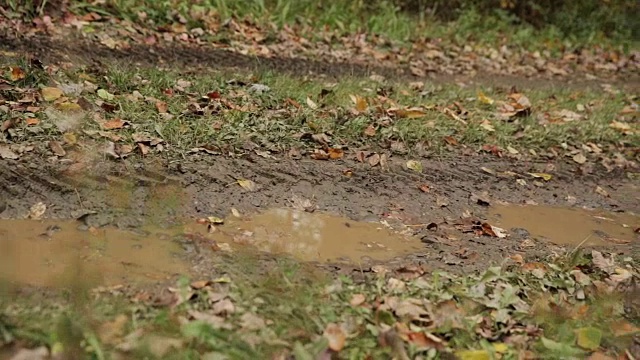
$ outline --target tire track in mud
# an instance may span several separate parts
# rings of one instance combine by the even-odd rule
[[[17,52],[35,57],[46,63],[54,63],[62,61],[102,66],[109,62],[124,62],[149,67],[167,66],[184,68],[196,72],[204,68],[249,71],[273,71],[298,76],[324,76],[336,81],[345,77],[364,77],[376,74],[389,79],[412,81],[420,80],[437,84],[446,84],[467,82],[475,86],[497,86],[507,88],[515,87],[519,89],[547,89],[551,90],[565,88],[581,90],[590,89],[599,90],[603,81],[626,89],[632,93],[640,89],[640,76],[615,77],[599,80],[584,79],[583,73],[564,78],[530,77],[493,73],[480,73],[475,75],[430,73],[427,77],[419,77],[412,75],[409,66],[385,67],[368,64],[337,62],[330,59],[313,59],[282,57],[270,57],[245,55],[231,50],[206,46],[194,46],[179,44],[163,46],[136,44],[125,50],[111,49],[100,43],[73,33],[67,34],[66,38],[56,38],[42,35],[30,36],[11,34],[6,31],[0,34],[0,50]]]
[[[387,77],[397,77],[403,69],[397,69],[342,62],[332,62],[294,58],[253,56],[245,55],[229,50],[211,47],[200,47],[177,44],[170,46],[153,46],[142,44],[137,44],[126,50],[112,49],[100,44],[78,36],[63,40],[45,36],[19,37],[0,33],[0,49],[28,53],[47,63],[60,61],[79,60],[84,63],[95,63],[100,64],[108,60],[125,61],[146,66],[184,66],[196,69],[205,67],[215,69],[235,69],[255,71],[273,71],[287,73],[298,76],[311,75],[324,75],[335,78],[341,78],[347,76],[368,76],[374,73]]]
[[[621,178],[596,178],[578,177],[571,179],[556,179],[540,188],[521,189],[512,179],[495,178],[482,172],[482,166],[498,170],[536,171],[535,164],[518,164],[481,157],[467,159],[463,162],[423,160],[423,175],[403,168],[404,160],[392,157],[388,173],[351,160],[330,161],[279,159],[275,161],[254,155],[232,158],[197,155],[190,159],[159,166],[157,159],[144,161],[132,159],[121,162],[100,162],[87,174],[87,178],[108,174],[123,180],[86,186],[77,181],[78,174],[72,179],[65,179],[63,170],[38,158],[0,162],[0,199],[7,199],[9,209],[0,215],[3,219],[23,216],[34,203],[42,200],[49,206],[45,218],[70,218],[79,210],[93,210],[112,219],[110,224],[132,226],[159,210],[161,217],[186,220],[209,216],[226,217],[232,207],[247,215],[275,207],[290,207],[294,195],[313,200],[319,211],[337,214],[353,220],[374,221],[385,219],[394,224],[394,217],[406,224],[440,223],[446,219],[458,219],[466,209],[481,218],[487,209],[470,201],[470,195],[488,191],[492,200],[519,203],[529,200],[548,205],[566,205],[565,195],[571,194],[577,197],[576,206],[588,206],[611,210],[640,210],[628,193],[614,199],[602,197],[592,191],[597,186],[620,186],[625,183]],[[458,234],[459,240],[449,242],[427,240],[424,251],[398,260],[400,264],[414,263],[449,269],[468,271],[485,267],[489,262],[500,262],[504,257],[519,253],[534,257],[547,255],[551,245],[538,242],[534,248],[521,248],[519,238],[476,238],[470,234]],[[118,185],[129,186],[122,190],[126,195],[127,206],[116,208],[108,203]],[[165,195],[172,190],[180,202],[174,209],[155,203],[158,192]],[[251,179],[259,188],[252,192],[245,190],[234,181],[239,178]],[[431,190],[427,193],[420,192],[417,185],[427,183]],[[616,251],[637,251],[636,244],[626,248],[616,247]],[[437,197],[445,198],[448,203],[445,207],[438,204]],[[343,176],[343,169],[352,169],[352,177]],[[150,177],[170,180],[140,181]],[[417,236],[429,236],[429,231],[425,230]],[[22,165],[22,160],[31,163],[29,167]],[[175,188],[164,188],[168,184]]]

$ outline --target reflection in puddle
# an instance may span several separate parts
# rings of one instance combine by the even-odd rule
[[[396,234],[384,228],[382,224],[357,222],[340,217],[318,213],[312,213],[289,209],[273,209],[246,219],[229,218],[219,231],[211,234],[217,242],[229,242],[252,245],[261,250],[273,253],[288,253],[304,261],[348,260],[356,262],[366,258],[383,260],[417,251],[421,248],[419,239]]]
[[[524,228],[534,237],[543,238],[554,243],[565,245],[577,245],[588,239],[583,245],[613,245],[630,243],[638,240],[634,231],[640,224],[640,217],[626,213],[612,213],[594,210],[575,209],[539,206],[496,205],[490,209],[490,217],[495,225],[506,229],[517,228]]]
[[[64,285],[80,281],[87,282],[94,285],[103,284],[139,283],[166,279],[175,274],[184,273],[188,267],[175,256],[181,251],[180,246],[172,242],[169,237],[140,235],[111,228],[102,228],[90,232],[76,230],[79,223],[75,221],[0,220],[0,280],[6,280],[25,284],[47,286]]]

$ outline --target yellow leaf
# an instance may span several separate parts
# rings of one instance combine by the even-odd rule
[[[81,106],[75,103],[65,102],[62,103],[58,104],[57,103],[56,108],[59,110],[65,112],[73,112],[80,111],[82,110]]]
[[[71,145],[75,145],[77,142],[76,134],[68,132],[63,135],[63,138],[66,144]]]
[[[350,95],[351,100],[353,101],[355,105],[355,109],[359,112],[364,112],[367,110],[368,106],[366,99],[360,96],[356,95]]]
[[[592,327],[584,327],[576,330],[576,341],[577,345],[584,349],[593,351],[599,349],[602,338],[602,333],[599,329]]]
[[[498,353],[504,354],[505,353],[508,351],[508,345],[507,345],[503,343],[493,343],[492,345],[495,351]]]
[[[494,103],[494,100],[486,96],[482,91],[478,91],[477,93],[478,101],[479,101],[484,104],[491,105]]]
[[[543,181],[548,181],[552,179],[552,175],[551,174],[543,173],[527,173],[530,175],[535,178],[539,178],[545,180]]]
[[[222,224],[224,223],[224,219],[218,217],[212,216],[208,217],[207,216],[207,220],[212,224]]]
[[[422,117],[426,115],[426,113],[423,109],[419,108],[409,108],[405,109],[399,109],[396,113],[397,117],[402,118],[409,118],[409,119]]]
[[[488,351],[484,350],[466,350],[464,351],[459,351],[455,352],[455,354],[459,360],[490,360],[491,356]]]
[[[423,171],[423,167],[421,162],[414,160],[408,160],[406,164],[407,168],[408,168],[416,172],[422,173],[421,172]]]
[[[47,101],[53,101],[59,98],[63,95],[63,91],[62,90],[55,87],[46,87],[41,90],[41,92],[44,100]]]
[[[250,191],[254,191],[256,189],[256,185],[253,181],[245,179],[238,179],[237,182],[241,187],[245,189]]]

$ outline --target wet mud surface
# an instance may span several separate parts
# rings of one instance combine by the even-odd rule
[[[440,268],[455,272],[469,272],[483,269],[518,254],[531,261],[576,247],[585,237],[593,235],[590,243],[581,244],[621,254],[637,255],[640,242],[635,231],[639,226],[640,188],[637,180],[630,180],[619,172],[606,173],[601,168],[590,175],[579,175],[574,164],[556,162],[552,181],[529,179],[524,187],[512,177],[500,177],[486,173],[482,168],[488,168],[498,173],[509,171],[521,174],[547,172],[545,162],[515,162],[482,156],[422,160],[424,171],[420,174],[405,168],[406,159],[392,157],[387,172],[350,159],[332,161],[277,159],[265,159],[251,153],[236,157],[192,155],[187,158],[153,158],[114,161],[99,159],[77,170],[74,163],[50,162],[36,151],[17,160],[0,160],[0,219],[25,219],[39,202],[46,208],[41,217],[48,220],[75,221],[87,228],[73,230],[85,236],[89,230],[141,235],[146,227],[182,227],[177,242],[192,274],[209,274],[216,271],[218,257],[227,253],[213,245],[226,236],[235,241],[243,235],[261,233],[257,244],[250,235],[246,245],[273,251],[270,247],[259,246],[264,239],[285,238],[293,231],[280,223],[269,229],[264,219],[262,227],[243,227],[234,222],[208,227],[195,221],[212,217],[226,219],[234,210],[244,217],[258,217],[277,209],[294,209],[310,219],[335,216],[335,224],[366,223],[415,242],[390,256],[376,257],[374,252],[357,254],[358,260],[336,261],[343,245],[335,239],[323,244],[322,255],[315,249],[300,258],[334,271],[368,272],[382,266],[390,268],[419,267],[427,271]],[[111,49],[81,38],[62,41],[47,37],[21,38],[0,34],[0,49],[17,52],[48,62],[70,61],[99,64],[104,60],[133,62],[145,66],[179,66],[281,71],[296,75],[317,75],[338,78],[350,75],[365,76],[374,73],[389,77],[402,77],[402,69],[298,59],[260,58],[220,49],[177,46],[162,48],[139,44],[126,51]],[[604,218],[625,218],[613,223],[594,223],[593,218],[583,214],[565,224],[564,217],[545,210],[536,224],[520,221],[505,209],[507,204],[528,204],[542,207],[595,209]],[[598,81],[533,79],[492,76],[471,80],[518,87],[601,86]],[[375,236],[366,232],[358,243],[377,247]],[[257,185],[253,191],[237,185],[237,179],[249,179]],[[505,227],[506,237],[489,235],[490,226]],[[433,81],[455,81],[451,76],[436,77]],[[549,229],[564,229],[562,239]],[[334,229],[328,236],[349,235]],[[638,82],[632,79],[623,84],[633,88]],[[142,239],[156,239],[152,232]],[[265,262],[273,259],[273,255],[264,255]],[[5,236],[13,225],[5,225]],[[595,191],[600,186],[608,195]]]
[[[640,243],[636,230],[640,225],[640,201],[637,181],[628,180],[617,174],[575,176],[572,165],[558,166],[552,181],[524,187],[514,181],[485,174],[480,167],[524,173],[540,171],[544,164],[507,162],[483,157],[423,161],[424,173],[418,174],[403,167],[405,159],[391,158],[388,172],[349,160],[332,161],[267,159],[252,155],[235,158],[195,155],[193,159],[178,161],[147,160],[99,161],[85,172],[69,174],[64,165],[48,163],[35,158],[0,162],[0,195],[7,207],[0,215],[2,219],[23,219],[33,212],[33,204],[45,204],[44,219],[81,219],[74,222],[84,231],[122,231],[156,241],[164,237],[144,229],[180,227],[177,242],[192,274],[212,274],[218,266],[217,259],[229,253],[215,244],[232,243],[235,248],[288,253],[297,258],[337,272],[374,271],[381,266],[394,269],[419,266],[424,272],[439,268],[458,273],[481,270],[517,254],[530,261],[575,248],[586,236],[593,234],[593,241],[579,245],[636,257]],[[293,237],[306,237],[317,244],[296,252],[290,250]],[[520,208],[509,212],[513,204],[543,209],[538,223]],[[505,229],[506,237],[488,235],[484,224]],[[355,254],[341,239],[357,236],[359,249]],[[251,191],[236,184],[238,178],[253,180],[257,187]],[[374,250],[379,244],[391,251],[380,258]],[[409,243],[394,249],[395,235],[398,241],[409,238]],[[295,236],[295,221],[307,229]],[[606,189],[610,197],[605,197],[595,191],[596,186]],[[577,212],[572,220],[556,211]],[[279,220],[272,209],[287,209]],[[427,194],[418,188],[427,183],[430,190]],[[596,209],[591,212],[574,210],[582,207]],[[322,235],[317,226],[330,228]],[[518,215],[526,217],[529,221],[518,222]],[[264,254],[266,263],[275,255]],[[351,169],[350,176],[344,176],[344,169]],[[550,214],[544,206],[552,206]]]

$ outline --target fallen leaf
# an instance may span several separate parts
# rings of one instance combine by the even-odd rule
[[[334,351],[337,352],[341,351],[344,348],[346,340],[346,336],[345,332],[341,326],[337,324],[333,323],[329,323],[325,329],[323,335],[329,342],[329,348]]]
[[[587,350],[593,351],[599,349],[602,338],[602,333],[599,329],[592,327],[586,327],[584,328],[580,328],[576,330],[576,344],[580,347]]]
[[[569,110],[564,109],[559,111],[555,111],[550,114],[552,118],[558,119],[564,122],[568,122],[575,121],[583,119],[583,115],[577,113]]]
[[[445,136],[443,139],[446,143],[453,146],[457,146],[458,144],[458,142],[454,137],[450,136]]]
[[[580,152],[573,156],[573,161],[579,164],[584,164],[587,160],[587,159],[584,154]]]
[[[344,152],[342,149],[330,148],[329,147],[328,152],[329,158],[333,160],[339,159],[343,158],[344,154]]]
[[[596,193],[600,195],[605,197],[609,197],[609,195],[607,191],[606,190],[599,186],[597,186],[595,190]]]
[[[10,80],[12,81],[16,81],[24,79],[26,77],[26,73],[22,70],[22,68],[15,66],[17,67],[12,67],[11,70]]]
[[[486,96],[482,91],[478,91],[477,94],[478,101],[479,101],[484,104],[491,105],[494,103],[494,100]]]
[[[368,158],[368,162],[372,168],[373,167],[374,167],[380,163],[380,155],[376,153],[374,153]]]
[[[455,354],[456,358],[460,360],[491,360],[492,358],[491,354],[486,350],[464,350],[462,351],[456,351]]]
[[[108,130],[120,129],[124,127],[127,123],[127,122],[119,118],[116,118],[106,121],[101,124],[103,129]]]
[[[32,205],[29,211],[28,218],[35,220],[39,220],[46,211],[46,206],[43,202],[39,202],[33,205]]]
[[[5,159],[9,159],[14,160],[19,158],[19,155],[14,152],[8,145],[0,144],[0,158]]]
[[[410,119],[422,117],[426,115],[426,111],[420,108],[408,108],[406,109],[400,109],[396,111],[396,116],[400,118],[406,118]]]
[[[376,135],[376,128],[372,125],[370,124],[364,131],[363,133],[367,136],[372,137]]]
[[[418,186],[418,190],[419,188],[422,192],[426,193],[430,192],[430,188],[429,185],[425,184],[421,184],[419,185]]]
[[[360,305],[364,303],[366,300],[366,298],[364,294],[358,293],[360,294],[354,294],[351,299],[350,301],[350,305],[355,307]]]
[[[610,123],[609,127],[622,132],[622,133],[626,135],[630,135],[633,132],[630,124],[623,122],[614,120]]]
[[[67,132],[63,134],[63,139],[66,144],[71,145],[75,145],[77,142],[77,138],[75,134],[70,132]]]
[[[482,226],[483,233],[489,236],[500,238],[504,238],[507,237],[506,230],[503,229],[495,226],[493,226],[488,223],[483,223]]]
[[[41,91],[43,99],[46,101],[53,101],[59,98],[63,95],[63,91],[61,89],[54,87],[44,87]]]
[[[158,112],[162,114],[167,113],[168,109],[168,106],[166,102],[162,101],[157,101],[155,104],[155,106],[158,111]]]
[[[493,126],[490,122],[491,121],[484,119],[480,125],[480,127],[481,127],[486,130],[490,132],[494,132],[495,130],[495,128]]]
[[[313,159],[318,160],[328,160],[329,158],[329,154],[323,150],[321,149],[315,149],[313,153],[309,156]]]
[[[418,161],[414,160],[408,160],[406,163],[407,168],[416,172],[421,173],[422,173],[423,169],[422,163]]]
[[[252,180],[242,179],[238,179],[237,182],[241,187],[247,190],[252,191],[256,190],[257,186],[256,185]]]
[[[115,96],[104,89],[98,89],[97,92],[97,94],[101,99],[109,101],[113,100],[115,97]]]
[[[545,181],[549,181],[552,179],[552,175],[551,174],[543,173],[527,173],[530,175],[535,178],[539,178],[544,180]]]
[[[62,157],[66,155],[66,151],[63,149],[62,144],[58,141],[49,141],[49,146],[53,153],[57,156]]]
[[[365,112],[367,110],[368,106],[366,99],[360,96],[356,95],[350,95],[350,97],[354,104],[357,111],[361,113]]]
[[[307,97],[306,100],[306,102],[309,107],[310,108],[314,110],[318,108],[318,106],[311,98]]]
[[[38,125],[40,121],[38,118],[27,118],[25,121],[28,126],[31,126]]]

